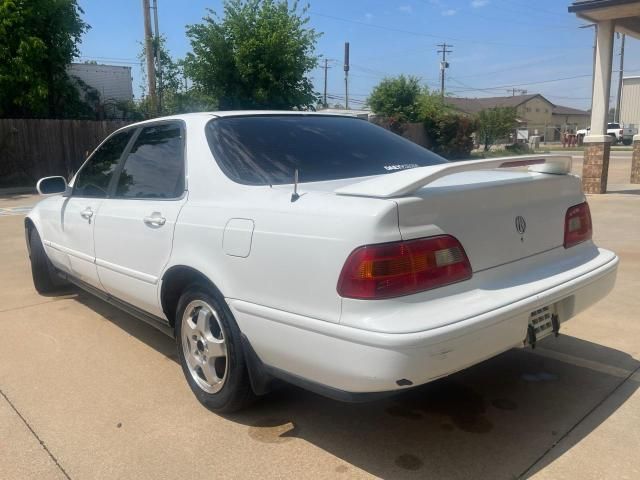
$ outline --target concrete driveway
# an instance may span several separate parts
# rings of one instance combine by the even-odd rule
[[[0,218],[0,479],[54,478],[312,478],[520,478],[640,478],[640,395],[637,390],[640,382],[640,188],[625,184],[629,162],[612,164],[610,181],[619,193],[590,197],[597,243],[616,251],[622,259],[617,287],[607,299],[565,325],[560,338],[544,340],[535,350],[513,350],[468,370],[387,401],[361,405],[341,404],[290,386],[268,396],[245,413],[221,417],[201,407],[190,392],[177,362],[173,340],[106,304],[76,290],[62,297],[40,297],[32,287],[20,212],[14,208],[32,204],[34,197],[0,199],[0,208],[14,209]]]

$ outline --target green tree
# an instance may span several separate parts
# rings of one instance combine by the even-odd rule
[[[78,92],[71,82],[65,69],[79,52],[78,47],[82,35],[90,27],[81,18],[82,10],[78,5],[76,0],[0,0],[0,117],[65,117],[91,113],[90,109],[80,100]]]
[[[176,92],[184,88],[183,77],[183,67],[180,60],[174,60],[169,51],[166,45],[166,36],[160,35],[159,42],[154,39],[153,48],[157,49],[160,59],[159,69],[156,70],[157,91],[163,91]],[[143,96],[146,95],[147,84],[148,80],[146,68],[146,55],[144,43],[140,42],[140,49],[138,56],[141,66],[141,81],[140,86]]]
[[[374,113],[386,117],[392,121],[401,123],[406,122],[415,122],[420,120],[420,100],[422,95],[427,91],[421,87],[418,77],[401,75],[397,77],[383,79],[373,90],[366,103],[372,108]]]
[[[221,109],[244,109],[248,108],[267,109],[305,109],[314,106],[319,98],[308,75],[319,61],[314,52],[319,33],[308,27],[307,6],[299,10],[297,1],[289,2],[285,0],[225,0],[223,7],[224,14],[220,18],[212,9],[202,23],[188,26],[187,35],[190,40],[193,52],[187,55],[185,62],[186,73],[200,92],[217,99]]]
[[[480,111],[477,117],[477,131],[478,137],[484,146],[484,151],[488,151],[490,146],[494,144],[499,139],[508,137],[516,125],[516,109],[508,107],[498,107]]]
[[[217,106],[216,101],[195,87],[187,88],[184,82],[184,60],[174,60],[167,47],[165,37],[161,36],[159,41],[153,46],[158,49],[160,60],[160,75],[156,74],[157,89],[158,93],[162,92],[162,101],[160,115],[169,115],[199,111],[215,110]],[[130,105],[124,105],[127,118],[133,119],[142,118],[151,118],[157,116],[156,112],[152,111],[150,100],[145,96],[147,81],[144,44],[141,44],[141,50],[138,57],[141,61],[142,73],[141,89],[144,97],[133,109]]]

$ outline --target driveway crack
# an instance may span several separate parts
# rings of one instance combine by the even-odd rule
[[[0,310],[0,313],[4,313],[17,310],[23,310],[29,308],[37,307],[39,306],[61,301],[75,298],[75,296],[64,296],[60,297],[47,300],[27,305],[18,306]]]
[[[558,445],[566,438],[584,421],[610,398],[628,381],[637,373],[640,372],[640,366],[630,372],[630,373],[623,379],[604,397],[595,405],[590,409],[568,430],[559,438],[537,458],[521,473],[516,478],[523,478],[545,457]]]
[[[0,388],[0,394],[7,402],[13,410],[18,416],[29,430],[52,460],[62,473],[68,480],[71,480],[71,478],[59,462],[58,460],[49,449],[45,443],[38,435],[29,423],[25,418],[18,410],[4,392]]]

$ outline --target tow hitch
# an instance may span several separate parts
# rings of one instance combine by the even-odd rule
[[[560,326],[559,316],[557,314],[553,314],[551,318],[553,328],[552,330],[556,338],[559,336]]]
[[[536,336],[535,329],[533,325],[529,325],[527,331],[527,340],[532,349],[535,349],[537,339]]]

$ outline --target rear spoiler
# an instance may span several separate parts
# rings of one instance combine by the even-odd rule
[[[372,179],[348,185],[335,190],[335,194],[350,196],[363,196],[381,198],[389,198],[406,196],[431,183],[445,176],[463,172],[504,168],[528,167],[531,172],[565,175],[571,173],[572,161],[571,156],[555,155],[530,155],[526,156],[506,157],[494,159],[462,161],[415,168],[378,176]]]

